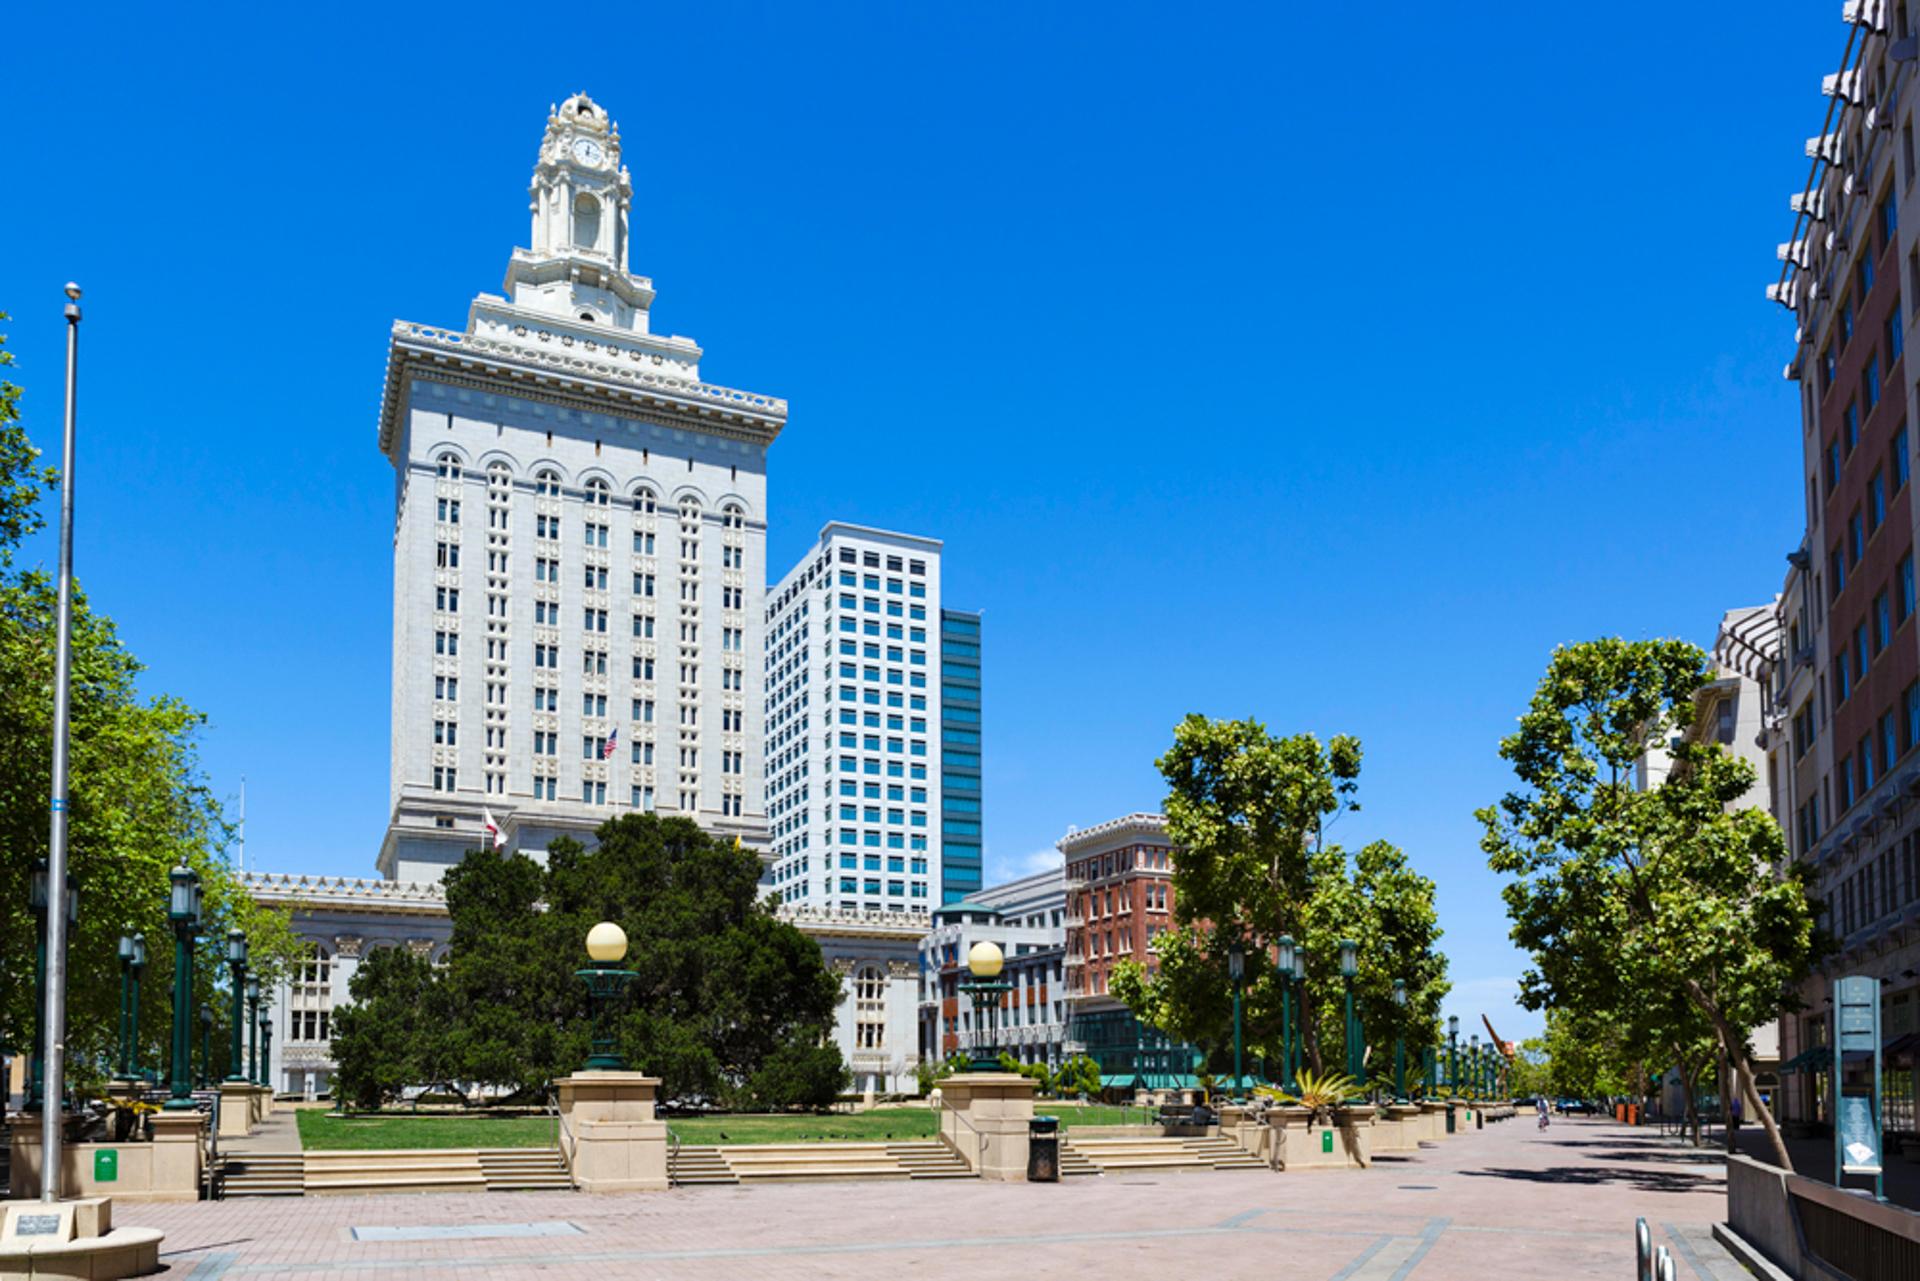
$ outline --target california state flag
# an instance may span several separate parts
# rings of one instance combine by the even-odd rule
[[[505,843],[504,833],[500,825],[488,809],[483,806],[483,825],[485,830],[491,837],[493,848],[497,850],[503,848]]]

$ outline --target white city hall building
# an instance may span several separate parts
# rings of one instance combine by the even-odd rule
[[[382,880],[252,873],[246,883],[256,899],[286,907],[316,955],[272,995],[269,1079],[277,1090],[307,1093],[331,1086],[331,1022],[360,960],[385,946],[443,957],[451,928],[440,883],[446,869],[491,838],[483,823],[491,815],[509,846],[539,857],[559,834],[587,840],[604,820],[634,810],[682,816],[765,853],[766,451],[787,421],[785,401],[701,382],[697,343],[651,332],[652,283],[629,270],[632,183],[609,115],[582,93],[550,112],[531,182],[531,247],[512,251],[502,294],[479,294],[461,331],[397,321],[390,339],[377,442],[396,472],[390,819],[376,863]],[[916,878],[918,914],[898,915],[886,893],[783,909],[819,946],[847,989],[835,1036],[862,1090],[910,1089],[917,1061],[917,944],[939,884],[930,870]],[[952,788],[921,805],[903,790],[940,787],[936,734],[902,727],[901,769],[880,768],[881,788],[900,787],[902,820],[877,832],[929,830],[947,808],[978,885],[978,618],[938,612],[936,542],[924,573],[898,568],[900,611],[883,610],[882,643],[899,653],[900,690],[910,669],[915,702],[937,699],[941,635],[970,661],[950,699],[900,715],[948,717],[965,752]],[[932,584],[924,599],[904,582]]]
[[[586,833],[624,809],[684,815],[717,832],[762,842],[760,687],[767,449],[786,421],[785,401],[700,382],[701,349],[690,339],[651,333],[652,282],[628,270],[631,185],[615,127],[601,108],[579,94],[550,115],[532,181],[532,248],[513,251],[502,294],[476,297],[463,333],[397,321],[392,332],[377,438],[396,473],[390,824],[378,866],[391,879],[431,879],[483,838],[482,808],[501,818],[513,843],[541,849],[559,832]]]

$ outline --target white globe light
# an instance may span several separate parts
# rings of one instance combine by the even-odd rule
[[[600,922],[590,930],[586,942],[588,954],[594,961],[603,963],[618,962],[626,956],[628,948],[627,936],[620,926],[611,922]]]
[[[968,967],[971,973],[978,978],[989,979],[997,977],[1001,972],[1003,964],[1003,953],[997,945],[989,941],[982,941],[974,944],[968,952]]]

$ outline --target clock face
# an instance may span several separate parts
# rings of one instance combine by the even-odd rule
[[[572,146],[572,154],[580,163],[588,165],[599,165],[604,158],[604,151],[598,142],[590,138],[581,137],[575,140]]]

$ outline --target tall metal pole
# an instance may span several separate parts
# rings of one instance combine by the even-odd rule
[[[1280,1087],[1284,1090],[1293,1091],[1294,1085],[1291,1068],[1292,1038],[1292,1025],[1293,1021],[1291,995],[1292,980],[1290,970],[1280,978],[1282,1001],[1282,1050]]]
[[[1242,984],[1236,983],[1234,987],[1233,1015],[1234,1021],[1234,1094],[1239,1095],[1243,1074],[1242,1004]]]
[[[67,878],[67,827],[70,703],[75,441],[80,286],[70,282],[66,286],[67,343],[64,427],[61,469],[61,508],[59,536],[53,743],[50,797],[46,981],[41,1027],[46,1090],[42,1110],[42,1201],[52,1203],[60,1198],[65,1009],[68,936],[65,897]]]

